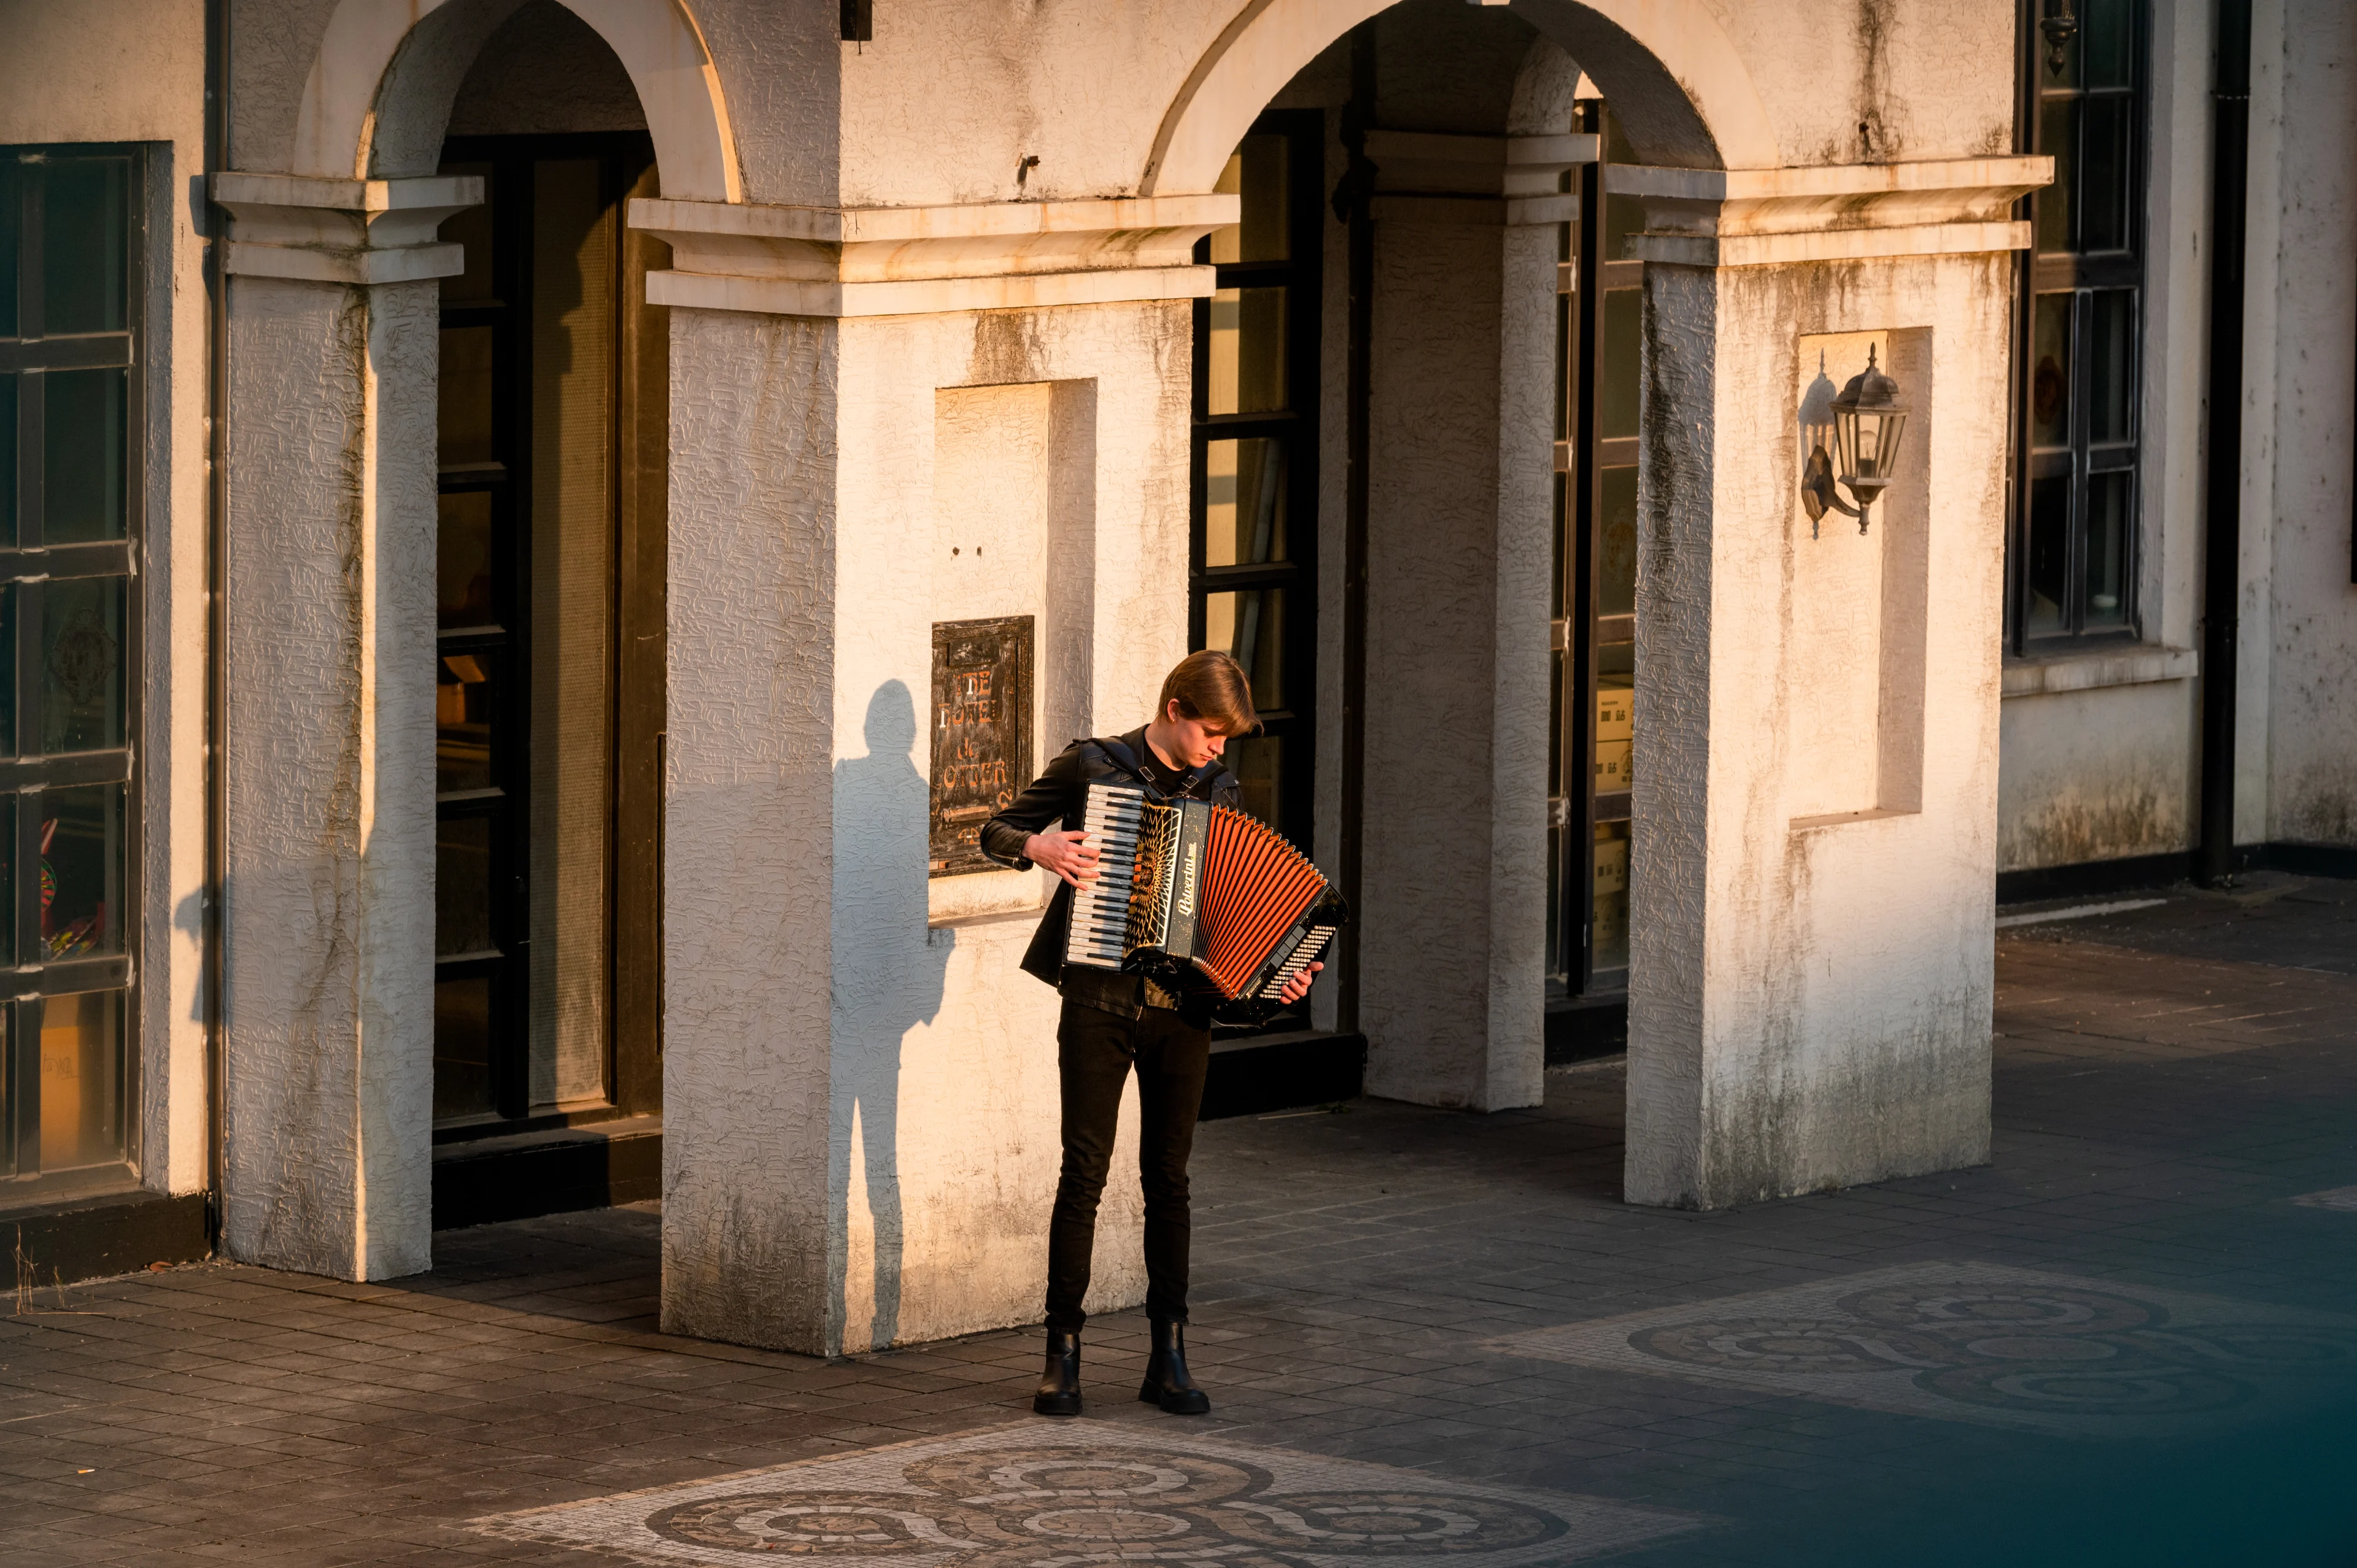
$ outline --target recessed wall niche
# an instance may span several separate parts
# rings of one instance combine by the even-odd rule
[[[1034,770],[1089,727],[1094,591],[1094,383],[1064,381],[940,389],[936,393],[933,441],[932,620],[936,625],[1031,618],[1034,627],[1029,765]],[[992,868],[930,877],[929,913],[934,923],[1042,908],[1054,885],[1046,872],[1021,874]],[[937,731],[946,719],[937,697],[928,723]]]
[[[1788,502],[1789,615],[1784,660],[1786,811],[1796,830],[1921,811],[1923,736],[1930,462],[1932,412],[1930,329],[1889,329],[1801,336],[1788,416],[1793,448]],[[1899,386],[1899,401],[1910,410],[1893,482],[1872,509],[1868,527],[1834,510],[1813,521],[1802,502],[1798,481],[1806,461],[1799,413],[1821,375],[1835,392],[1867,367],[1869,352]]]

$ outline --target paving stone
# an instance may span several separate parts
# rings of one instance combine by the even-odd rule
[[[486,1535],[469,1520],[809,1461],[986,1447],[1009,1427],[1111,1455],[1157,1443],[1240,1465],[1372,1463],[1426,1485],[1656,1513],[1679,1530],[1620,1544],[1621,1561],[1645,1564],[2343,1563],[2357,1558],[2347,1320],[2357,1296],[2357,888],[2276,877],[2232,898],[2189,895],[2115,918],[2008,929],[2000,943],[1993,1165],[1704,1215],[1634,1209],[1620,1202],[1621,1070],[1610,1062],[1549,1073],[1547,1107],[1484,1117],[1360,1101],[1333,1114],[1214,1122],[1198,1136],[1194,1366],[1216,1401],[1208,1422],[1176,1422],[1129,1397],[1146,1341],[1138,1314],[1109,1314],[1088,1330],[1089,1420],[1030,1422],[1036,1329],[834,1361],[673,1339],[655,1331],[660,1218],[644,1205],[440,1234],[433,1274],[365,1285],[211,1264],[74,1287],[0,1326],[0,1568],[105,1562],[336,1564],[616,1561],[610,1545]],[[2113,1319],[1955,1325],[1938,1313],[2101,1309]],[[2104,1395],[2126,1432],[2023,1418]],[[1827,1355],[1872,1386],[1839,1389]]]

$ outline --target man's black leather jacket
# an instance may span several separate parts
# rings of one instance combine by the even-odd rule
[[[979,847],[993,861],[1021,871],[1033,868],[1022,851],[1031,836],[1054,826],[1074,831],[1082,826],[1089,785],[1101,781],[1146,788],[1160,799],[1193,798],[1235,807],[1241,795],[1238,780],[1219,760],[1189,772],[1168,767],[1151,750],[1142,727],[1123,736],[1074,741],[1010,804],[982,826]],[[1020,967],[1058,988],[1066,999],[1134,1019],[1145,1006],[1178,1007],[1179,1000],[1138,976],[1063,964],[1073,889],[1060,881]]]

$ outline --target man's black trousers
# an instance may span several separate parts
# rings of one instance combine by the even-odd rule
[[[1049,1330],[1078,1332],[1086,1319],[1082,1306],[1090,1281],[1095,1218],[1111,1162],[1124,1084],[1134,1065],[1138,1077],[1141,1111],[1139,1157],[1145,1204],[1144,1249],[1148,1279],[1148,1311],[1155,1317],[1185,1322],[1190,1230],[1188,1163],[1206,1074],[1210,1040],[1209,1030],[1190,1026],[1173,1010],[1148,1006],[1136,1021],[1069,1001],[1063,1004],[1058,1036],[1061,1101],[1062,1167],[1050,1226],[1046,1319]]]

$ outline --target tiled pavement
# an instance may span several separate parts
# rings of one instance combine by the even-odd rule
[[[35,1295],[0,1321],[0,1563],[303,1563],[752,1560],[751,1552],[1075,1564],[962,1500],[918,1510],[877,1475],[954,1474],[971,1449],[1043,1486],[1176,1487],[1159,1502],[1063,1511],[1149,1557],[1155,1530],[1194,1530],[1205,1563],[1340,1564],[1352,1556],[1542,1563],[1607,1554],[1631,1564],[2357,1563],[2357,885],[2277,878],[2097,919],[2008,929],[2000,945],[1996,1162],[1988,1167],[1706,1215],[1631,1209],[1618,1202],[1620,1073],[1611,1063],[1551,1074],[1545,1109],[1480,1118],[1361,1101],[1340,1112],[1212,1124],[1199,1139],[1196,1363],[1218,1406],[1207,1422],[1171,1419],[1125,1398],[1145,1337],[1135,1314],[1100,1320],[1089,1336],[1092,1425],[1038,1423],[1025,1413],[1034,1337],[1000,1333],[835,1364],[662,1337],[651,1331],[657,1218],[624,1209],[442,1234],[433,1275],[363,1287],[235,1267],[196,1267]],[[483,1529],[469,1521],[837,1455],[853,1459]],[[564,1520],[661,1514],[653,1533],[583,1536]],[[857,1457],[870,1450],[1003,1426],[1006,1433]],[[997,1544],[942,1551],[941,1529]]]

